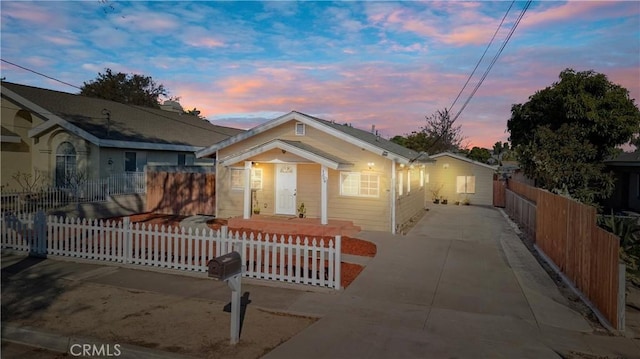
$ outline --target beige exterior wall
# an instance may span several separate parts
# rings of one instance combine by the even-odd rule
[[[425,187],[424,180],[427,169],[423,166],[419,166],[412,168],[402,168],[397,171],[396,176],[398,189],[395,191],[398,195],[396,203],[396,223],[399,234],[411,219],[422,212],[425,207]],[[400,191],[400,186],[402,186],[402,195],[399,195]],[[421,180],[420,172],[424,173]]]
[[[391,206],[390,201],[391,185],[391,161],[343,140],[306,125],[304,137],[295,135],[295,121],[291,121],[218,151],[218,158],[222,159],[276,139],[300,141],[354,164],[353,168],[346,171],[329,170],[328,183],[328,219],[350,220],[367,230],[391,231]],[[297,206],[304,202],[308,217],[320,217],[321,198],[320,165],[283,151],[275,149],[249,159],[258,163],[258,167],[263,169],[263,189],[255,192],[261,207],[261,214],[273,214],[275,206],[275,173],[273,164],[260,162],[274,160],[297,164]],[[243,190],[231,190],[231,172],[229,166],[243,169],[244,163],[231,164],[225,163],[217,166],[217,194],[218,216],[222,218],[241,216],[243,211]],[[379,194],[376,198],[345,196],[340,194],[340,172],[349,172],[374,173],[379,175]],[[369,169],[369,163],[375,164]],[[263,204],[267,204],[266,210]]]
[[[432,202],[433,198],[432,190],[441,187],[440,196],[448,199],[449,205],[453,204],[457,201],[462,201],[467,197],[471,204],[482,205],[493,205],[493,175],[495,171],[493,169],[461,160],[446,155],[436,158],[436,166],[428,166],[429,178],[428,190],[425,193],[427,202]],[[457,176],[475,176],[475,194],[459,194],[456,190]]]
[[[26,133],[32,128],[34,119],[28,112],[20,110],[17,106],[3,98],[1,99],[1,113],[0,122],[3,127],[19,135],[21,142],[19,143],[1,142],[0,147],[0,183],[3,189],[16,190],[21,189],[12,177],[19,172],[33,175],[31,163],[31,150],[32,142]]]

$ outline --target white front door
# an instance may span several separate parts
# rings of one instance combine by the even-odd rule
[[[276,164],[276,176],[275,180],[276,186],[276,206],[275,210],[277,214],[296,215],[296,193],[297,189],[296,186],[297,180],[296,169],[296,165],[292,164]]]

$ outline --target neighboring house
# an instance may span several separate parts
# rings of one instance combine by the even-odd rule
[[[631,210],[636,212],[640,212],[640,151],[638,150],[631,153],[625,152],[613,159],[604,162],[609,170],[614,172],[616,178],[614,191],[608,200],[603,203],[605,207],[617,210]]]
[[[429,168],[428,177],[428,187],[427,200],[432,201],[435,196],[441,197],[448,200],[449,205],[453,204],[457,201],[461,202],[468,200],[471,204],[480,205],[493,205],[493,179],[498,167],[471,160],[461,155],[455,154],[448,152],[443,152],[430,157],[436,161],[435,166]]]
[[[80,176],[88,180],[129,173],[141,173],[146,165],[173,165],[214,164],[210,159],[197,160],[193,152],[242,132],[238,129],[216,126],[195,116],[184,114],[180,110],[176,111],[170,102],[167,110],[149,108],[6,82],[1,83],[2,118],[1,157],[2,164],[1,183],[5,189],[20,189],[12,178],[17,172],[44,176],[50,185],[60,185],[71,177]]]
[[[425,154],[416,152],[381,138],[375,131],[370,132],[324,120],[294,111],[197,152],[196,157],[214,157],[218,159],[216,166],[216,216],[223,218],[241,216],[246,219],[250,218],[254,209],[262,214],[295,216],[303,202],[307,217],[320,218],[321,224],[327,224],[329,219],[339,219],[351,221],[362,229],[385,231],[395,233],[414,216],[424,210],[424,191],[425,165],[433,161]]]

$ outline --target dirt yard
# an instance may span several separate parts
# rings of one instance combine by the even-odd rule
[[[3,283],[2,310],[2,321],[65,335],[99,339],[114,343],[130,344],[202,358],[258,358],[312,324],[317,319],[270,312],[247,306],[243,322],[240,343],[234,346],[229,345],[230,313],[223,311],[227,303],[191,298],[187,299],[165,295],[82,282],[58,284],[55,299],[45,306],[39,305],[21,295],[24,291],[5,290],[8,283]],[[20,286],[29,285],[24,282]]]

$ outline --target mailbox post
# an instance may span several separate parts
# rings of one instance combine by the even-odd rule
[[[241,287],[242,265],[241,257],[239,253],[235,251],[215,258],[208,263],[208,276],[218,280],[224,280],[232,291],[231,298],[231,312],[230,335],[230,342],[233,346],[239,342],[240,324],[241,298]]]

